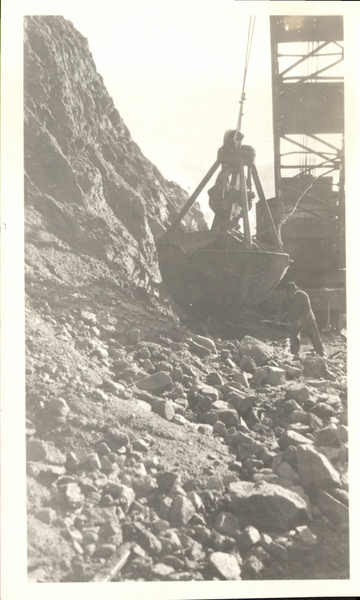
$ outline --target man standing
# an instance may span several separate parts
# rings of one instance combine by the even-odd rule
[[[282,305],[276,320],[277,322],[284,321],[289,325],[290,333],[290,348],[293,355],[298,355],[301,343],[300,337],[303,330],[309,337],[317,354],[324,357],[324,350],[314,314],[311,307],[310,299],[307,293],[299,289],[294,282],[287,282],[285,289],[285,294]]]

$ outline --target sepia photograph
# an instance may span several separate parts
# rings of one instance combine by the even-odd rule
[[[359,160],[358,32],[360,10],[354,2],[245,2],[238,0],[140,0],[84,4],[78,1],[5,3],[3,22],[2,181],[2,510],[4,599],[53,597],[120,598],[250,598],[338,596],[360,591],[356,570],[358,539],[356,454],[357,450],[356,364],[357,164]]]

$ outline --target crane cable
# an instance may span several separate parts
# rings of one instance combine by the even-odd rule
[[[323,176],[324,175],[319,175],[319,176],[315,178],[312,182],[305,190],[300,196],[296,202],[294,207],[292,211],[282,219],[278,225],[278,233],[281,240],[281,228],[286,222],[294,213],[296,211],[299,204],[302,198],[306,195],[309,190],[317,180]]]
[[[256,16],[250,16],[247,41],[246,55],[245,62],[244,73],[242,91],[240,103],[240,107],[236,130],[240,135],[241,131],[241,121],[243,113],[243,106],[245,99],[245,86],[250,56],[252,42],[255,24]]]

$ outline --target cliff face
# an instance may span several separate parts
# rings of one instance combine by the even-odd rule
[[[149,289],[160,281],[154,240],[164,231],[189,197],[176,183],[167,181],[150,161],[146,159],[130,134],[97,72],[87,41],[70,22],[59,16],[25,17],[24,87],[25,143],[25,204],[27,249],[26,256],[26,268],[28,276],[60,280],[65,283],[81,285],[93,281],[99,277],[109,277],[122,285],[139,286]],[[207,228],[199,207],[195,205],[183,222],[183,227],[190,229]]]

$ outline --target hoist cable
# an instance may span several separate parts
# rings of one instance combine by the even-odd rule
[[[256,18],[255,16],[250,16],[247,41],[246,55],[245,62],[244,73],[242,91],[240,103],[240,107],[238,120],[237,125],[237,132],[241,133],[241,121],[243,113],[243,106],[245,99],[245,87],[246,79],[250,57],[250,54]]]

